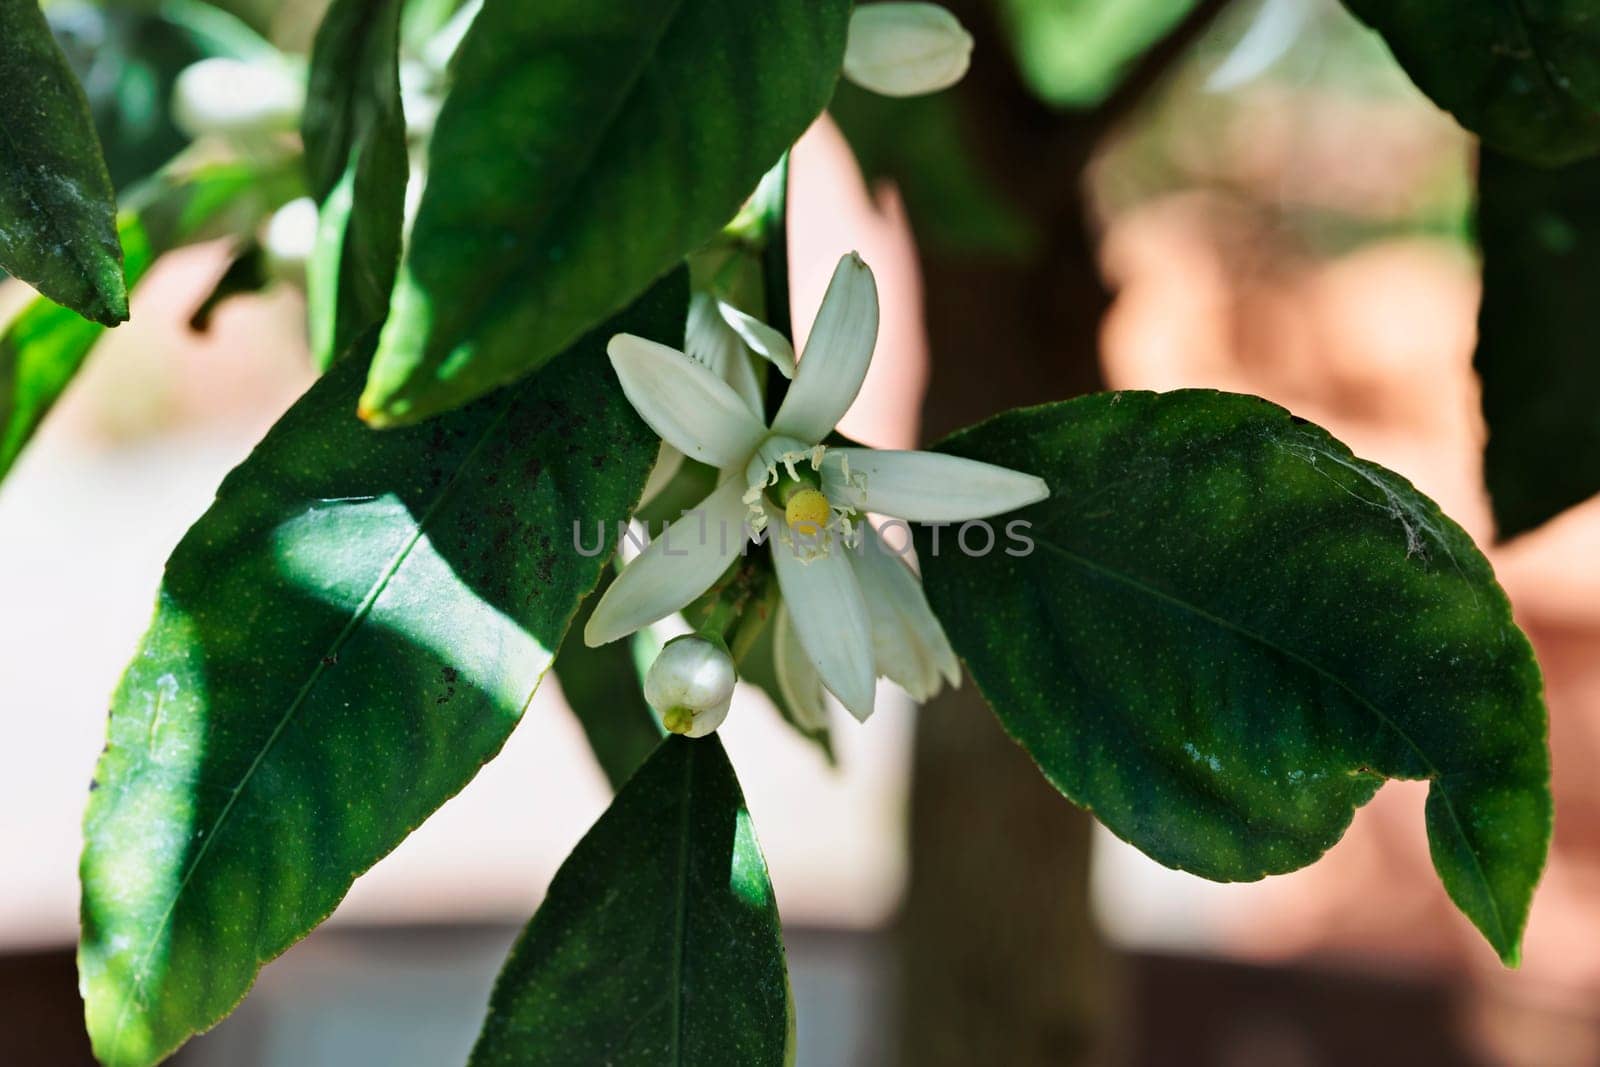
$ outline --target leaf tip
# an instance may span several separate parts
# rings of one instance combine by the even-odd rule
[[[108,298],[95,307],[89,317],[98,323],[109,328],[115,328],[130,320],[130,311],[125,289],[119,289],[113,294],[108,294]]]
[[[357,406],[357,416],[372,429],[385,429],[399,425],[405,420],[404,416],[409,405],[392,399],[374,395],[370,388],[360,396]]]

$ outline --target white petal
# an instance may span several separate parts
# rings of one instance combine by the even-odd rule
[[[681,707],[697,712],[724,705],[731,699],[737,680],[737,671],[732,657],[725,648],[697,635],[692,634],[679,637],[668,643],[656,657],[646,674],[643,689],[646,701],[662,713]]]
[[[983,518],[1009,512],[1049,497],[1049,487],[1038,477],[983,462],[931,452],[877,450],[861,448],[831,448],[824,459],[824,490],[832,499],[847,501],[857,509],[917,522],[960,521]],[[850,479],[843,477],[847,463]]]
[[[795,378],[772,425],[774,430],[814,444],[834,429],[859,391],[869,366],[876,340],[879,320],[877,291],[871,271],[858,254],[851,253],[842,258],[830,282],[797,368]]]
[[[858,720],[865,721],[873,712],[874,670],[870,620],[855,573],[846,551],[838,547],[826,555],[803,563],[789,547],[775,543],[772,552],[784,601],[788,608],[797,640],[825,685]]]
[[[690,457],[720,468],[743,463],[766,432],[761,422],[734,390],[701,364],[670,347],[629,334],[612,336],[607,350],[629,402],[658,435]]]
[[[752,412],[762,412],[764,393],[754,372],[746,345],[740,335],[724,318],[719,308],[719,302],[707,293],[697,293],[692,296],[687,321],[685,351],[690,357],[706,366],[716,376],[731,386]]]
[[[780,606],[773,623],[774,666],[780,693],[799,726],[806,731],[816,731],[827,727],[826,701],[821,678],[800,645],[787,609]]]
[[[659,445],[657,458],[651,470],[641,497],[639,506],[643,507],[669,485],[682,466],[684,459],[683,453],[664,441]]]
[[[705,737],[717,730],[727,717],[731,706],[731,696],[714,707],[694,713],[691,727],[685,732],[685,736],[693,738]]]
[[[781,333],[766,323],[725,302],[718,302],[718,309],[722,318],[738,335],[751,351],[771,361],[785,377],[793,379],[796,369],[796,356],[791,342]]]
[[[887,96],[902,97],[936,92],[956,83],[967,72],[974,41],[955,16],[937,4],[914,2],[886,2],[858,5],[850,22],[843,74],[861,87]]]
[[[905,562],[868,523],[862,533],[866,542],[861,551],[850,555],[869,611],[877,672],[891,679],[919,702],[925,702],[939,691],[941,678],[953,686],[960,685],[959,663],[941,626],[927,602],[920,580]]]
[[[285,62],[274,60],[251,61],[219,57],[200,60],[179,72],[171,92],[173,122],[193,139],[212,134],[235,137],[279,133],[295,129],[304,104],[304,78]]]
[[[591,647],[606,644],[684,608],[715,582],[743,547],[746,506],[742,500],[745,488],[742,478],[727,479],[697,507],[672,524],[631,563],[625,566],[602,598],[585,628],[584,640]]]

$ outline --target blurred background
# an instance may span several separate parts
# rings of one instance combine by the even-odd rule
[[[921,710],[887,689],[871,724],[836,726],[837,768],[789,732],[758,692],[742,693],[722,733],[745,787],[785,921],[798,1008],[801,1064],[1098,1063],[1255,1065],[1600,1063],[1600,780],[1587,772],[1600,754],[1600,500],[1505,544],[1495,544],[1481,477],[1482,424],[1472,363],[1479,271],[1471,233],[1473,141],[1413,88],[1379,41],[1331,0],[1121,3],[1061,0],[949,3],[979,39],[972,75],[957,89],[895,112],[848,90],[795,151],[790,235],[796,321],[804,332],[837,256],[858,247],[878,274],[885,320],[871,377],[843,430],[874,445],[908,447],[1003,408],[1093,389],[1210,387],[1263,395],[1324,426],[1360,454],[1405,474],[1481,541],[1546,672],[1558,815],[1551,863],[1535,900],[1522,970],[1506,972],[1444,895],[1427,856],[1420,784],[1389,783],[1321,864],[1258,884],[1219,886],[1160,867],[1078,816],[1001,736],[968,687]],[[300,294],[288,283],[222,303],[202,333],[189,322],[235,251],[223,242],[168,255],[136,291],[132,322],[107,338],[0,490],[0,692],[9,725],[0,760],[0,1064],[87,1063],[72,966],[80,821],[111,689],[147,622],[164,559],[228,472],[310,381]],[[443,1064],[465,1060],[500,960],[562,859],[609,802],[609,789],[552,679],[498,760],[356,886],[329,924],[270,966],[239,1012],[174,1060],[187,1065]],[[317,4],[231,4],[285,47],[306,46]],[[0,319],[32,295],[9,281],[0,286]]]

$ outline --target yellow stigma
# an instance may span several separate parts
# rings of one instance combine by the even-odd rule
[[[818,489],[806,488],[794,493],[787,501],[785,516],[790,529],[798,536],[812,538],[819,536],[827,525],[831,512],[827,497]]]
[[[685,707],[672,707],[663,716],[663,726],[672,734],[686,734],[693,727],[694,717],[693,711]]]

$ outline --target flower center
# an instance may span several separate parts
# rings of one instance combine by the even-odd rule
[[[798,536],[810,539],[820,536],[832,514],[829,500],[819,489],[807,487],[798,490],[789,496],[785,508],[785,517],[788,525]]]
[[[828,448],[821,445],[810,445],[775,434],[762,443],[745,468],[748,491],[743,498],[750,510],[750,530],[761,531],[769,525],[769,510],[773,518],[782,517],[782,529],[776,532],[776,539],[805,562],[828,555],[835,540],[847,548],[859,543],[858,516],[854,508],[829,495],[824,486],[824,461]],[[845,483],[854,486],[860,479],[851,479],[847,461],[839,461]]]

